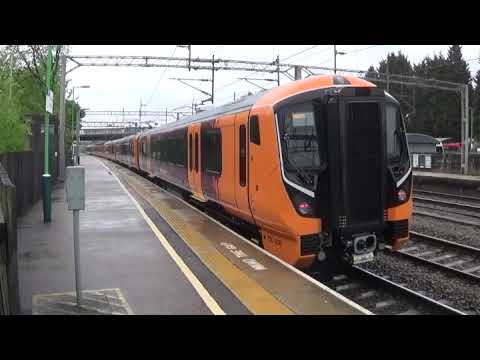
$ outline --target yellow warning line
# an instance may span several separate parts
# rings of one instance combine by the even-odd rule
[[[134,176],[126,175],[129,181],[140,186],[132,185],[136,190],[167,222],[192,250],[226,287],[230,289],[243,304],[254,314],[294,314],[291,310],[279,301],[271,294],[232,263],[212,245],[210,245],[210,241],[193,229],[181,219],[173,213],[163,201],[154,198],[143,190],[144,186],[141,182],[143,179],[138,179]]]
[[[225,313],[215,300],[209,293],[202,284],[168,242],[143,209],[133,196],[130,193],[115,174],[101,161],[100,162],[103,166],[112,173],[112,175],[130,198],[142,216],[158,239],[167,252],[194,288],[205,304],[214,315],[225,315]]]

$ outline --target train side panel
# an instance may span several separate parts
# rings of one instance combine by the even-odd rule
[[[259,144],[253,143],[251,137],[249,143],[249,197],[251,209],[256,223],[261,229],[262,239],[265,249],[275,255],[297,266],[309,266],[314,260],[315,255],[301,256],[300,241],[300,236],[314,234],[318,234],[321,230],[321,221],[317,218],[306,218],[298,215],[286,191],[282,178],[275,120],[273,111],[271,107],[252,108],[250,119],[254,116],[258,116],[259,132]]]

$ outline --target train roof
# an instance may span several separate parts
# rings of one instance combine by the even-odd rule
[[[238,112],[244,109],[249,109],[269,90],[265,90],[255,94],[243,97],[236,101],[219,106],[216,106],[204,111],[202,111],[196,114],[187,116],[179,120],[164,126],[143,132],[142,135],[156,132],[157,131],[162,131],[166,129],[172,129],[181,126],[185,124],[191,123],[205,119],[234,112]]]
[[[352,76],[330,75],[321,75],[313,76],[286,84],[275,88],[262,91],[250,96],[244,97],[236,101],[219,106],[188,116],[164,126],[143,132],[141,135],[156,133],[174,129],[183,125],[211,118],[218,116],[250,109],[254,105],[264,106],[273,104],[289,96],[304,92],[311,91],[318,89],[338,86],[343,87],[349,86],[356,87],[376,87],[376,85],[360,78]]]

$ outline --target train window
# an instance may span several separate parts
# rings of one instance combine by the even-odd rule
[[[221,140],[221,129],[207,129],[202,132],[202,171],[212,172],[216,174],[221,174],[222,163]]]
[[[249,121],[250,137],[250,142],[251,142],[255,144],[260,145],[260,141],[259,124],[258,117],[259,116],[255,115],[250,117]]]
[[[239,132],[239,180],[240,184],[242,187],[246,185],[246,129],[245,125],[240,125]]]
[[[199,168],[199,144],[198,133],[196,133],[195,136],[195,172],[198,172]]]
[[[192,134],[190,134],[189,137],[189,168],[191,172],[193,169],[193,147]]]
[[[386,126],[386,141],[387,155],[390,160],[400,159],[402,155],[402,125],[399,108],[393,104],[387,103],[385,107],[386,114],[386,118],[385,122]]]
[[[316,120],[319,121],[319,114],[312,103],[307,103],[293,106],[279,113],[279,127],[282,149],[283,166],[287,177],[292,181],[311,190],[315,189],[318,178],[318,170],[322,169],[319,148],[319,137],[317,133]]]

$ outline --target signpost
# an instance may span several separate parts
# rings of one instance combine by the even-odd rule
[[[80,257],[79,234],[79,211],[85,209],[85,168],[80,166],[69,166],[66,170],[66,197],[68,205],[68,210],[73,210],[73,220],[74,242],[74,253],[75,269],[76,289],[77,305],[80,306],[82,301],[81,286]]]
[[[43,207],[44,223],[51,223],[51,177],[49,173],[49,116],[53,111],[53,94],[50,89],[51,85],[52,52],[51,45],[48,49],[46,83],[46,93],[44,131],[44,173],[42,177],[43,197]]]

